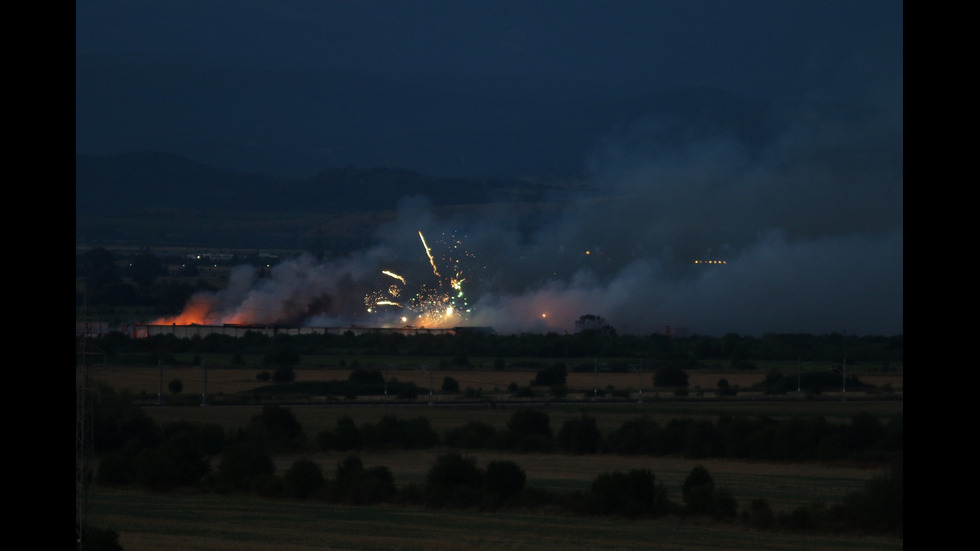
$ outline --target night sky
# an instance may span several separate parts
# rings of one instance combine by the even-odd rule
[[[280,269],[277,290],[297,281],[314,289],[289,291],[293,302],[305,292],[342,291],[337,280],[375,273],[397,258],[405,271],[418,256],[418,230],[435,236],[461,235],[482,264],[471,323],[507,331],[572,329],[572,321],[586,312],[604,317],[621,332],[657,332],[670,325],[697,333],[832,332],[894,334],[903,332],[903,4],[897,1],[465,1],[93,1],[76,1],[76,153],[107,155],[134,149],[167,151],[222,168],[300,178],[322,168],[351,164],[412,169],[439,176],[517,175],[534,169],[534,143],[540,145],[541,170],[575,173],[600,193],[602,200],[580,202],[529,229],[503,211],[459,220],[438,220],[421,197],[405,198],[399,219],[379,233],[378,244],[339,263],[312,265],[307,258]],[[714,131],[713,121],[698,121],[700,132],[689,132],[690,118],[678,120],[655,109],[602,127],[594,117],[576,127],[565,109],[555,142],[571,128],[591,132],[580,149],[551,147],[547,128],[517,141],[523,156],[503,148],[467,152],[466,125],[486,129],[476,97],[490,105],[573,105],[580,99],[627,102],[667,91],[710,89],[756,106],[750,131]],[[352,139],[339,146],[325,137],[340,120],[337,91],[321,83],[340,80],[360,91],[352,105],[371,106],[362,91],[377,89],[382,102],[373,118],[344,119]],[[451,154],[413,153],[408,126],[451,137]],[[271,312],[276,293],[245,276],[225,302],[266,299]],[[267,75],[267,87],[241,86],[251,75]],[[390,105],[392,97],[411,97],[402,112]],[[317,321],[352,321],[339,310]],[[725,259],[725,265],[694,265],[695,259]],[[286,274],[304,270],[321,276],[300,278]]]

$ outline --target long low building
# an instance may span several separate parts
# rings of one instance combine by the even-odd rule
[[[333,334],[342,335],[349,332],[356,335],[368,333],[397,333],[409,335],[428,334],[456,334],[460,328],[447,328],[437,329],[408,326],[387,328],[383,327],[363,327],[359,326],[337,327],[323,327],[266,325],[262,326],[229,324],[225,325],[176,325],[132,324],[123,327],[122,332],[133,338],[144,338],[160,335],[173,335],[179,338],[205,337],[214,334],[241,337],[250,332],[272,336],[278,334],[298,335],[317,334]]]

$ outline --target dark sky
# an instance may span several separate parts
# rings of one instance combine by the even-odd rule
[[[832,332],[897,334],[903,331],[903,3],[896,1],[696,0],[682,1],[310,1],[211,0],[123,1],[76,1],[76,151],[105,155],[130,147],[165,148],[209,163],[199,143],[190,148],[181,136],[242,132],[261,145],[251,157],[272,163],[279,154],[255,127],[307,141],[314,132],[284,115],[278,126],[274,110],[259,124],[246,122],[250,108],[241,109],[242,120],[220,119],[211,113],[246,100],[234,95],[194,105],[195,84],[174,89],[169,67],[206,66],[215,74],[261,71],[307,73],[342,71],[389,83],[395,95],[414,86],[557,102],[575,96],[624,98],[705,85],[765,106],[765,133],[751,144],[735,134],[706,132],[678,141],[677,121],[658,115],[639,116],[600,131],[570,165],[586,169],[589,181],[613,199],[564,211],[537,228],[518,228],[505,211],[465,220],[438,221],[425,209],[425,198],[407,199],[400,219],[383,232],[376,247],[351,257],[345,265],[310,266],[308,260],[280,269],[279,292],[301,279],[312,289],[291,291],[290,301],[330,286],[335,274],[373,274],[394,258],[418,260],[417,231],[462,233],[487,267],[476,322],[503,330],[568,329],[581,313],[601,315],[623,332],[660,331],[668,324],[703,333]],[[142,88],[118,78],[95,78],[87,72],[90,58],[118,64],[145,63],[156,68],[139,74]],[[253,289],[243,280],[227,302],[279,301],[271,288]],[[322,158],[338,164],[372,164],[370,155],[352,149],[334,148]],[[431,156],[413,168],[444,176],[460,168]],[[155,88],[165,92],[124,112],[131,91]],[[714,270],[691,267],[697,258],[724,258],[729,264]],[[234,170],[234,158],[213,156],[214,163]],[[377,164],[400,159],[378,150]],[[489,155],[486,167],[509,162]],[[385,121],[414,120],[396,112]],[[320,277],[294,277],[314,270]]]
[[[483,82],[523,83],[544,90],[566,89],[569,84],[616,93],[633,93],[677,86],[710,85],[758,99],[777,99],[809,93],[853,93],[861,89],[901,86],[903,5],[899,1],[691,0],[682,2],[640,1],[389,1],[341,1],[189,0],[141,1],[93,0],[76,2],[76,53],[159,59],[173,58],[250,68],[299,69],[343,68],[375,74],[443,79],[470,78]]]

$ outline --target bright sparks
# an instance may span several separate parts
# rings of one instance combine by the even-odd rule
[[[391,277],[399,280],[403,283],[401,284],[406,284],[406,280],[401,276],[397,274],[387,270],[383,270],[382,273]]]
[[[472,254],[465,250],[461,241],[452,236],[437,240],[438,254],[434,253],[420,230],[419,236],[436,280],[409,286],[405,277],[386,269],[383,274],[400,282],[366,295],[364,300],[368,313],[383,316],[393,313],[393,309],[403,310],[397,319],[403,324],[410,324],[418,327],[437,328],[452,327],[460,324],[467,318],[470,312],[463,286],[469,279],[462,277],[464,261],[474,258]],[[452,274],[443,277],[440,267]]]
[[[433,270],[433,272],[437,277],[441,277],[437,269],[435,261],[430,249],[426,242],[425,238],[420,229],[419,231],[419,235],[428,258]]]

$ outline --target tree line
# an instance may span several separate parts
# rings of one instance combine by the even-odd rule
[[[136,340],[116,331],[98,338],[98,346],[105,350],[108,362],[155,364],[160,361],[176,363],[176,354],[226,354],[241,366],[241,358],[249,355],[262,357],[265,365],[296,365],[308,356],[366,357],[377,356],[442,357],[442,368],[465,369],[475,367],[475,358],[491,359],[493,368],[541,369],[550,365],[546,360],[563,359],[569,371],[592,371],[597,360],[603,359],[603,371],[628,372],[646,365],[673,366],[689,369],[701,367],[710,361],[738,370],[755,370],[757,361],[779,361],[826,362],[828,366],[846,361],[849,366],[864,364],[876,370],[893,371],[904,361],[903,336],[871,336],[768,334],[761,337],[735,335],[674,337],[656,334],[643,336],[619,335],[598,336],[590,333],[559,334],[555,333],[503,335],[485,331],[460,329],[456,334],[404,334],[395,332],[333,333],[293,335],[279,332],[273,336],[253,331],[246,332],[242,337],[214,334],[181,338],[171,335],[156,335]]]
[[[568,420],[554,433],[547,412],[534,409],[516,410],[502,430],[480,422],[470,422],[439,435],[424,416],[408,419],[386,416],[375,423],[355,424],[348,416],[339,419],[335,428],[320,432],[311,443],[290,408],[267,404],[245,427],[227,434],[219,425],[184,422],[156,423],[123,394],[104,388],[94,415],[94,440],[99,458],[96,478],[102,485],[139,487],[158,492],[187,488],[224,493],[247,493],[271,498],[314,499],[357,505],[386,503],[420,505],[424,507],[478,510],[560,508],[572,514],[654,518],[668,515],[707,516],[726,522],[740,522],[759,529],[856,530],[902,534],[902,416],[884,424],[868,414],[857,414],[849,424],[837,426],[822,420],[703,421],[678,419],[661,426],[645,416],[630,420],[606,436],[599,433],[595,420],[587,415]],[[704,467],[695,467],[685,481],[680,502],[674,502],[652,472],[644,469],[600,474],[585,491],[558,492],[527,486],[525,473],[515,461],[499,460],[480,466],[465,451],[479,448],[527,451],[677,455],[691,458],[732,457],[771,461],[847,460],[890,465],[888,472],[838,504],[814,504],[786,512],[773,512],[764,499],[754,499],[740,509],[731,491],[717,487]],[[390,469],[383,466],[365,467],[356,453],[366,450],[434,448],[439,445],[448,449],[436,458],[421,485],[396,486]],[[282,475],[275,472],[274,454],[302,455],[314,449],[348,452],[332,473],[324,473],[316,462],[301,456]]]

